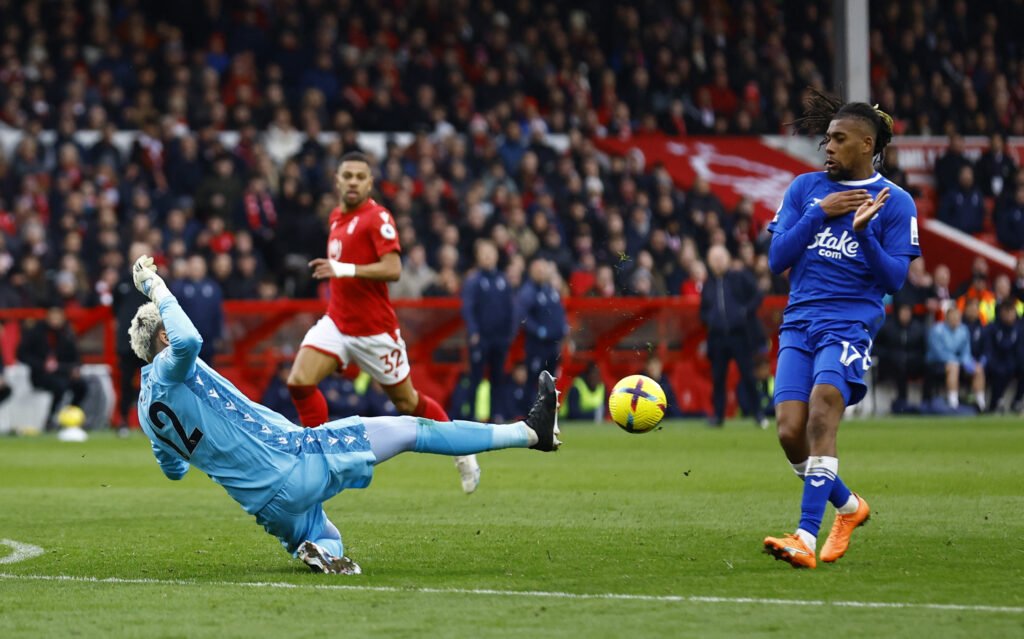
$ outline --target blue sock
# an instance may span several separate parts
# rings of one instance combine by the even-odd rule
[[[528,446],[528,432],[526,426],[521,422],[497,425],[457,420],[450,422],[438,422],[420,418],[417,426],[416,441],[414,451],[459,456],[503,448]]]
[[[818,456],[810,456],[805,479],[801,510],[799,529],[808,532],[812,537],[816,537],[819,532],[826,506],[836,481],[838,468],[838,459],[834,457]]]
[[[847,487],[840,477],[836,475],[828,500],[837,510],[846,505],[852,493]],[[790,463],[795,473],[803,482],[805,478],[809,459],[806,459],[799,463]]]
[[[852,493],[838,475],[836,475],[828,500],[837,510],[843,507],[847,502],[852,494]]]

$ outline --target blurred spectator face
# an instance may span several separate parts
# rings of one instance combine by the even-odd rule
[[[645,365],[644,374],[655,380],[659,380],[662,376],[663,366],[659,357],[650,357]]]
[[[453,269],[457,266],[459,257],[457,248],[450,244],[445,244],[438,250],[438,264],[441,269]]]
[[[1015,305],[1012,301],[999,304],[999,319],[1001,323],[1007,326],[1011,326],[1017,322],[1018,317]]]
[[[546,259],[540,258],[535,260],[531,263],[529,273],[531,278],[535,283],[543,285],[549,283],[551,279],[551,273],[552,269],[550,264]]]
[[[351,210],[356,208],[366,200],[373,186],[373,177],[369,165],[364,162],[354,161],[346,161],[339,166],[336,176],[336,183],[337,189],[343,200],[347,209]]]
[[[259,299],[264,300],[273,300],[278,298],[279,294],[278,285],[273,279],[268,277],[261,280],[258,286],[258,291]]]
[[[987,261],[984,257],[978,256],[972,262],[972,274],[984,276],[987,278],[989,271],[989,265]]]
[[[614,297],[616,292],[615,288],[614,271],[609,265],[602,265],[597,268],[595,276],[594,290],[601,297]]]
[[[221,253],[214,256],[212,266],[213,277],[218,280],[222,281],[226,280],[231,276],[232,268],[232,263],[231,256],[226,253]]]
[[[230,157],[225,155],[220,157],[215,164],[215,170],[218,176],[222,178],[228,178],[233,172],[233,162]]]
[[[979,320],[980,312],[980,304],[978,298],[971,298],[966,301],[962,317],[963,321],[974,323]]]
[[[954,307],[946,311],[945,322],[949,328],[954,330],[961,325],[961,315],[959,310]]]
[[[935,270],[934,275],[935,287],[948,289],[950,282],[951,276],[949,268],[944,265],[939,265]]]
[[[520,386],[526,383],[527,379],[527,366],[521,362],[516,364],[511,373],[513,383]]]
[[[426,262],[426,252],[424,248],[421,244],[414,244],[408,252],[408,261],[409,265],[418,268],[424,266]]]
[[[194,255],[188,259],[188,277],[194,281],[199,281],[205,278],[207,273],[207,264],[205,258],[199,255]]]
[[[913,315],[912,311],[912,307],[908,305],[901,305],[897,312],[897,318],[900,325],[906,326],[911,322]]]
[[[129,261],[133,264],[143,255],[147,254],[152,255],[152,250],[150,246],[143,242],[133,242],[130,246],[128,251]]]
[[[47,310],[46,321],[48,326],[54,330],[60,330],[66,325],[66,317],[64,309],[59,306],[52,306]]]
[[[525,271],[525,261],[521,254],[516,253],[512,255],[505,270],[506,277],[510,285],[514,289],[519,288],[523,282],[523,275]]]
[[[71,272],[62,269],[55,278],[55,283],[58,296],[65,301],[76,296],[77,291],[76,278]]]
[[[959,154],[963,153],[964,147],[964,142],[963,138],[959,135],[954,134],[950,136],[949,141],[949,152],[953,154]]]
[[[1002,154],[1004,151],[1004,141],[1002,136],[998,133],[994,133],[990,138],[990,151],[994,154]]]
[[[703,262],[698,261],[694,261],[690,270],[690,280],[699,283],[706,281],[708,274]]]
[[[498,259],[498,252],[494,244],[489,241],[479,241],[476,248],[476,258],[478,267],[482,270],[487,271],[494,270],[497,265]]]
[[[718,245],[710,248],[708,254],[707,260],[709,269],[714,276],[719,277],[723,275],[728,270],[731,258],[727,249],[723,246]]]
[[[1024,183],[1022,183],[1017,185],[1015,192],[1015,203],[1020,206],[1024,206]]]
[[[1011,294],[1011,282],[1009,277],[1005,274],[1001,274],[996,277],[993,286],[993,292],[997,300],[1001,300],[1008,299]]]
[[[652,294],[653,284],[651,274],[649,270],[642,268],[638,268],[630,278],[630,282],[633,294],[638,296],[647,297]]]
[[[973,169],[969,166],[963,166],[960,170],[958,178],[958,182],[961,188],[968,191],[973,185],[974,181],[974,174]]]

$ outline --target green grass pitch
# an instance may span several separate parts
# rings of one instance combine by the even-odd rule
[[[124,440],[102,433],[83,445],[61,444],[51,437],[0,440],[0,538],[42,547],[44,554],[13,563],[10,546],[0,548],[0,637],[421,637],[802,636],[825,633],[882,637],[1024,637],[1024,425],[1017,419],[868,420],[843,423],[840,435],[841,475],[873,505],[872,521],[856,533],[849,554],[838,563],[800,572],[759,552],[763,536],[792,530],[799,515],[800,488],[771,433],[735,421],[719,432],[696,422],[673,422],[647,435],[627,435],[611,425],[563,425],[564,448],[556,454],[503,450],[481,456],[484,477],[478,494],[463,496],[451,461],[435,456],[404,455],[381,466],[368,490],[344,492],[326,505],[364,575],[356,577],[314,575],[284,553],[220,488],[194,469],[181,483],[164,480],[141,434]]]

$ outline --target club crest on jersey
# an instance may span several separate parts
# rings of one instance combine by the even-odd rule
[[[328,247],[328,258],[335,260],[339,260],[341,256],[341,242],[336,238],[331,240],[330,241]]]
[[[841,236],[833,236],[831,228],[827,227],[820,232],[816,234],[814,242],[806,247],[809,249],[818,249],[818,254],[823,257],[834,259],[841,259],[845,256],[851,258],[855,257],[860,244],[848,230],[844,230]]]

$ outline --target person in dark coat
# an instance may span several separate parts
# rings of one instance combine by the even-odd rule
[[[51,305],[44,320],[38,321],[24,331],[17,351],[18,359],[29,366],[32,386],[49,392],[54,396],[47,422],[47,429],[52,428],[53,417],[65,394],[71,391],[71,405],[80,405],[88,389],[80,371],[81,361],[74,333],[68,324],[64,308],[58,305]]]
[[[533,385],[539,374],[543,369],[555,376],[560,362],[561,344],[568,332],[567,316],[559,293],[553,284],[556,273],[554,265],[548,260],[536,257],[529,266],[529,277],[520,290],[517,299],[517,314],[525,334],[525,351],[531,388],[528,395],[533,396],[536,390]]]
[[[896,413],[904,412],[907,408],[908,388],[908,378],[924,376],[925,370],[925,357],[927,349],[927,335],[924,324],[913,315],[913,308],[908,304],[899,304],[895,313],[889,316],[880,331],[875,343],[875,356],[878,360],[876,366],[882,377],[888,377],[895,381],[897,388],[897,396],[893,403],[892,411]]]
[[[997,319],[986,326],[983,335],[983,364],[985,368],[986,382],[990,390],[989,406],[993,410],[997,410],[1003,395],[1011,383],[1016,380],[1017,384],[1011,405],[1018,408],[1024,393],[1024,383],[1022,383],[1022,351],[1024,351],[1024,337],[1021,333],[1021,325],[1014,300],[1004,300],[997,306]]]
[[[984,200],[981,192],[975,184],[974,170],[969,166],[963,166],[960,170],[956,186],[948,191],[942,196],[937,215],[938,219],[966,233],[977,233],[982,230],[985,216]]]
[[[203,338],[203,342],[199,356],[204,361],[213,362],[216,346],[222,335],[223,327],[223,293],[219,284],[207,275],[207,262],[201,255],[191,255],[188,264],[188,277],[171,283],[170,289]]]
[[[963,167],[967,166],[973,168],[971,161],[964,153],[964,141],[962,136],[958,134],[952,134],[949,138],[949,144],[945,153],[934,164],[935,178],[935,184],[940,198],[949,190],[954,188]]]
[[[145,363],[135,355],[131,348],[128,332],[133,317],[140,306],[148,301],[148,298],[137,290],[129,272],[112,290],[112,308],[115,318],[116,346],[120,376],[118,404],[118,412],[113,426],[126,429],[130,421],[130,414],[135,408],[138,396],[138,380],[139,372]],[[134,243],[129,250],[129,260],[132,264],[141,256],[151,253],[149,246],[142,243]]]
[[[1017,251],[1024,248],[1024,182],[1014,187],[1012,193],[996,206],[995,215],[995,224],[998,241],[1003,248],[1009,251]]]
[[[1017,167],[1012,157],[1006,151],[1003,135],[997,132],[990,135],[988,150],[982,154],[977,163],[976,168],[979,188],[985,196],[992,197],[998,200],[1004,196],[1013,192],[1007,189],[1013,186],[1014,177],[1017,172]]]
[[[752,319],[762,300],[753,276],[746,270],[729,270],[731,258],[725,246],[717,245],[710,248],[707,257],[709,276],[702,289],[700,313],[701,319],[707,330],[707,353],[712,369],[714,414],[708,422],[713,426],[721,426],[724,421],[728,365],[731,360],[736,362],[740,374],[743,396],[754,397],[756,393],[753,372],[753,355],[756,349],[751,333]],[[760,405],[754,407],[754,418],[759,427],[767,427],[767,421]]]
[[[289,361],[279,363],[274,377],[270,380],[259,402],[268,408],[279,413],[294,423],[299,423],[298,414],[287,386],[287,378],[291,366]]]
[[[515,364],[501,391],[500,398],[501,409],[508,420],[525,418],[532,404],[530,400],[532,396],[529,393],[530,385],[528,381],[528,370],[525,362],[521,361]]]
[[[505,381],[505,364],[515,330],[515,299],[513,289],[502,272],[498,270],[498,249],[492,241],[484,239],[476,242],[476,270],[465,280],[462,290],[462,314],[469,344],[470,366],[470,397],[475,398],[478,387],[486,372],[490,381],[491,415],[485,419],[500,422],[505,418],[499,398]]]

